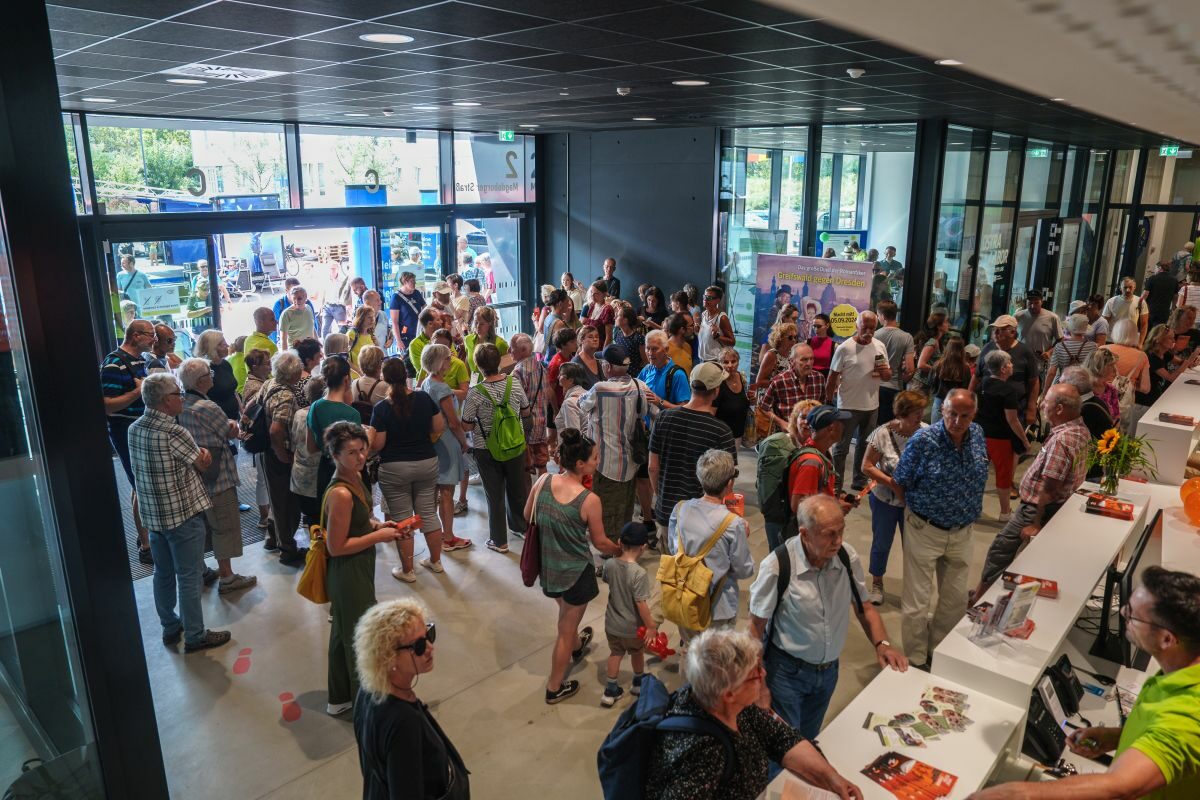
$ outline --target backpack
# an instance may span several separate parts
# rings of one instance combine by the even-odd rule
[[[706,629],[711,623],[713,598],[719,595],[727,574],[710,591],[714,572],[703,562],[705,557],[738,517],[730,511],[696,555],[688,555],[684,552],[681,528],[682,520],[677,518],[677,553],[661,555],[656,578],[661,583],[663,616],[680,626],[695,631]],[[675,515],[681,514],[682,500],[675,508]]]
[[[520,419],[509,404],[513,379],[511,375],[506,378],[505,390],[499,403],[480,383],[475,385],[493,406],[492,426],[486,437],[486,446],[493,459],[499,462],[505,462],[525,454],[526,444],[523,427]]]
[[[790,580],[780,580],[784,576],[792,576],[792,567],[787,542],[777,546],[773,552],[777,559],[779,568],[778,573],[776,591],[776,602],[774,608],[765,628],[763,642],[764,649],[770,644],[774,621],[780,609],[783,599],[790,584]],[[847,551],[843,545],[838,552],[838,557],[847,572],[850,584],[853,602],[858,613],[862,614],[864,610],[864,605],[855,580]]]
[[[763,517],[767,522],[780,523],[785,521],[790,510],[787,495],[787,475],[797,450],[787,432],[778,432],[765,437],[756,448],[758,457],[756,480],[756,488]]]
[[[634,381],[638,394],[637,414],[634,423],[634,429],[630,438],[630,459],[634,464],[642,465],[648,463],[650,437],[644,419],[645,413],[644,408],[645,396],[639,381]]]
[[[724,751],[724,765],[719,786],[723,790],[732,777],[736,756],[730,734],[721,724],[706,718],[684,714],[668,715],[668,711],[678,693],[669,693],[663,684],[649,672],[642,677],[641,690],[636,702],[621,713],[599,750],[597,758],[599,776],[605,800],[638,800],[644,797],[658,731],[678,731],[710,736],[719,741]]]
[[[354,400],[351,404],[354,409],[359,412],[363,425],[369,424],[373,411],[373,405],[370,400],[371,395],[380,381],[377,379],[369,391],[364,394],[360,383]]]
[[[285,386],[272,387],[271,392],[264,397],[261,391],[251,402],[246,411],[246,416],[249,420],[246,437],[241,444],[248,453],[255,454],[266,452],[270,445],[270,416],[266,409],[267,404],[272,396],[289,388]]]
[[[807,446],[798,449],[795,453],[784,474],[784,485],[778,502],[786,514],[780,535],[783,540],[798,535],[798,523],[796,515],[791,509],[790,494],[788,490],[787,481],[793,463],[803,458],[816,458],[820,466],[819,487],[827,487],[832,466],[826,455],[816,448]]]

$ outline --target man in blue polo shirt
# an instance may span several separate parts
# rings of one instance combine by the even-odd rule
[[[684,404],[692,397],[688,373],[682,367],[675,364],[667,353],[667,336],[662,330],[654,330],[646,334],[646,348],[648,363],[639,373],[638,379],[645,383],[655,397],[653,401],[660,409],[673,408]]]
[[[967,603],[972,528],[981,511],[989,464],[982,427],[972,422],[977,412],[976,395],[966,389],[951,390],[942,405],[942,419],[915,434],[905,446],[893,476],[904,491],[906,503],[904,518],[904,579],[901,601],[903,645],[911,663],[926,669],[931,652],[963,616]],[[936,583],[938,596],[937,606],[929,620],[932,588]]]

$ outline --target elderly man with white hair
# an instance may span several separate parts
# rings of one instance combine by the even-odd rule
[[[231,639],[230,632],[205,629],[200,596],[205,538],[205,512],[212,506],[200,474],[212,466],[211,452],[198,446],[190,433],[174,419],[183,411],[183,393],[176,377],[169,372],[147,376],[141,383],[141,396],[147,411],[129,427],[128,437],[134,482],[138,494],[141,518],[148,528],[154,560],[153,592],[164,644],[173,647],[183,640],[188,653],[223,645]]]
[[[232,569],[230,560],[243,554],[237,490],[240,482],[233,452],[229,446],[230,440],[238,438],[238,424],[227,417],[219,406],[208,397],[213,385],[213,375],[208,362],[201,358],[190,358],[181,363],[178,374],[184,391],[183,408],[178,417],[179,424],[191,434],[196,443],[211,454],[213,463],[201,474],[212,505],[204,514],[212,536],[213,552],[218,564],[220,595],[248,588],[256,584],[256,577],[237,575]]]
[[[862,565],[854,548],[844,541],[845,517],[838,500],[826,495],[815,495],[801,502],[797,509],[798,535],[787,540],[760,562],[759,573],[750,590],[751,634],[758,640],[768,636],[765,663],[773,708],[806,738],[816,738],[837,683],[839,660],[848,632],[851,606],[874,650],[879,665],[905,672],[909,661],[888,640],[886,628],[874,605],[862,602],[867,593]]]
[[[826,403],[837,405],[839,409],[850,413],[851,417],[845,424],[841,440],[833,446],[832,455],[837,475],[835,489],[839,494],[844,487],[846,461],[852,439],[858,442],[854,462],[851,489],[856,492],[866,485],[867,479],[861,468],[867,439],[877,426],[880,384],[893,378],[885,344],[874,337],[878,324],[877,314],[865,310],[857,316],[855,334],[838,345],[831,360],[826,389]]]
[[[531,409],[526,430],[526,469],[535,477],[545,472],[549,457],[547,421],[550,409],[550,399],[553,389],[548,378],[547,367],[534,352],[533,341],[529,334],[519,333],[512,337],[510,344],[510,354],[516,363],[512,373],[519,381],[531,405]]]
[[[301,513],[299,500],[290,490],[293,455],[290,443],[291,420],[302,403],[300,382],[303,372],[303,365],[299,356],[292,349],[276,354],[272,359],[272,376],[260,391],[269,421],[270,446],[265,451],[263,461],[272,511],[272,528],[265,545],[268,551],[279,550],[281,565],[299,567],[304,566],[307,550],[296,547],[295,536]]]

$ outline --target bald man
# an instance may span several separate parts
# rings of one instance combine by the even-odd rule
[[[1023,545],[1036,536],[1045,524],[1084,481],[1087,469],[1087,452],[1091,436],[1081,417],[1082,400],[1076,386],[1059,382],[1047,391],[1040,404],[1041,415],[1051,426],[1050,435],[1022,480],[1019,488],[1020,504],[1006,525],[997,535],[987,553],[981,580],[971,597],[972,601],[981,595],[1010,565]]]
[[[246,338],[242,352],[249,353],[255,349],[264,350],[274,356],[278,348],[269,336],[277,330],[278,322],[272,309],[265,307],[258,307],[253,314],[253,318],[256,330]]]

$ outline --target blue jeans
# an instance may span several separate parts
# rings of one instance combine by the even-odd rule
[[[893,506],[877,499],[873,493],[868,496],[872,517],[872,538],[869,571],[873,577],[880,578],[885,574],[889,555],[896,529],[898,526],[903,538],[904,526],[904,507]]]
[[[816,671],[800,663],[772,645],[768,648],[765,660],[767,675],[767,685],[772,695],[772,708],[787,722],[809,740],[816,739],[837,683],[839,668],[837,664],[823,671]]]
[[[176,528],[164,531],[151,530],[149,534],[150,546],[154,560],[153,591],[156,609],[160,619],[164,637],[174,635],[182,628],[186,644],[200,644],[204,637],[205,631],[201,601],[201,590],[206,527],[204,513],[192,517]],[[178,588],[179,616],[175,613]]]
[[[765,521],[764,524],[767,541],[770,551],[774,551],[782,542],[782,531],[785,523]]]

